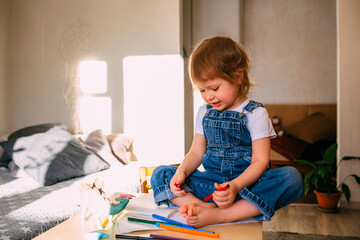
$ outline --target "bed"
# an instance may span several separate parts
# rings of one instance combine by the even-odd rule
[[[8,140],[0,143],[5,150],[1,157],[0,178],[0,239],[31,239],[56,225],[80,212],[82,207],[82,201],[80,191],[81,183],[91,183],[98,179],[105,182],[104,191],[109,195],[115,192],[120,192],[136,194],[140,192],[139,167],[138,162],[132,162],[127,158],[129,149],[132,142],[127,139],[121,138],[122,146],[114,144],[120,135],[109,135],[109,138],[105,138],[101,131],[95,131],[83,138],[74,137],[58,124],[41,124],[16,131],[10,135]],[[48,161],[50,154],[52,160]],[[65,137],[69,141],[63,141]],[[121,148],[125,151],[117,151]]]
[[[265,106],[269,114],[270,119],[277,120],[275,124],[273,123],[275,129],[278,134],[277,138],[271,140],[271,148],[270,159],[272,168],[276,168],[284,166],[295,166],[303,175],[309,170],[305,165],[294,162],[297,159],[305,159],[311,161],[315,161],[321,159],[321,154],[327,147],[336,142],[336,104],[269,104]]]

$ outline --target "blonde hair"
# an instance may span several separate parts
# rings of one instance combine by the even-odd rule
[[[242,80],[240,86],[240,93],[246,95],[252,85],[249,78],[250,59],[243,46],[240,45],[228,37],[217,36],[217,37],[208,38],[201,41],[196,47],[192,53],[189,60],[189,69],[190,77],[193,87],[195,87],[197,82],[201,82],[217,78],[224,79],[237,85],[237,80],[242,77]]]

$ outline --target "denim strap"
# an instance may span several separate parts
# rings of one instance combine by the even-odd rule
[[[244,110],[248,112],[248,113],[252,113],[252,111],[259,107],[263,107],[263,104],[262,104],[258,102],[256,102],[252,100],[250,100],[248,104],[244,107]]]

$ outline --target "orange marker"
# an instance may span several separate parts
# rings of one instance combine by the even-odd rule
[[[229,188],[230,186],[228,183],[226,186],[219,189],[216,191],[223,191]],[[210,194],[210,195],[206,197],[203,201],[205,202],[209,200],[213,197],[213,194]]]
[[[186,228],[184,227],[179,227],[168,224],[161,224],[157,223],[156,225],[157,227],[169,230],[186,233],[203,236],[215,238],[218,238],[219,236],[219,234],[210,232],[206,232],[198,230]]]

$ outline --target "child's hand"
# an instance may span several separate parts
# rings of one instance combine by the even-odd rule
[[[219,188],[224,187],[228,184],[231,186],[227,189],[223,191],[215,191],[213,194],[213,199],[219,208],[226,208],[233,204],[234,201],[236,196],[238,193],[236,186],[230,182],[224,182],[226,183],[219,184],[215,183],[214,185],[216,189],[221,189]]]
[[[185,182],[185,174],[183,171],[177,170],[177,171],[173,177],[172,178],[170,182],[170,188],[173,194],[177,196],[184,196],[186,193],[186,191],[181,189],[181,185]]]

